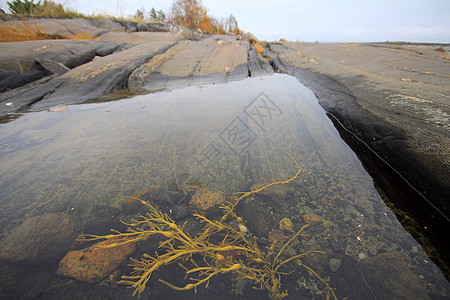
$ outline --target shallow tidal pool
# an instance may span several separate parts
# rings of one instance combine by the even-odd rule
[[[305,224],[309,224],[304,233],[286,248],[284,259],[312,250],[325,252],[303,256],[300,261],[313,269],[334,291],[339,299],[443,299],[450,296],[449,283],[416,241],[407,233],[380,197],[372,180],[356,156],[342,140],[312,92],[291,76],[277,74],[223,84],[196,86],[144,95],[110,102],[75,105],[25,114],[0,126],[0,238],[0,298],[9,299],[133,299],[132,290],[117,282],[121,275],[129,274],[128,258],[103,279],[86,284],[57,272],[63,253],[43,262],[36,259],[15,258],[7,252],[21,245],[5,245],[14,241],[26,242],[11,237],[22,224],[35,217],[51,214],[68,215],[83,233],[107,234],[109,229],[122,229],[119,220],[129,221],[146,212],[129,206],[133,195],[140,195],[160,211],[167,214],[194,237],[203,226],[191,213],[200,212],[215,221],[223,215],[219,205],[237,193],[249,191],[273,182],[290,179],[298,170],[290,155],[297,161],[302,170],[296,179],[289,183],[269,188],[242,201],[236,208],[236,214],[242,216],[243,235],[254,239],[263,252],[277,240],[280,246]],[[185,270],[174,264],[162,267],[153,274],[140,298],[169,297],[173,299],[238,299],[269,298],[269,293],[250,280],[234,280],[233,272],[215,276],[208,285],[200,285],[196,291],[176,291],[159,282],[159,277],[178,286],[186,286]],[[287,264],[280,277],[280,291],[286,291],[289,299],[325,299],[328,290],[321,280],[297,264]],[[156,237],[139,242],[132,257],[139,259],[144,252],[153,255],[161,239]],[[72,236],[66,251],[88,247],[93,244],[79,245]],[[211,201],[202,200],[200,191],[215,195]],[[293,231],[280,224],[286,218],[292,221]],[[234,259],[245,264],[245,257],[236,252]],[[203,260],[195,255],[191,257],[200,265]],[[39,245],[27,246],[38,250]]]

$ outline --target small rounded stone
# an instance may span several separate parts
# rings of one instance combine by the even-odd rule
[[[333,222],[329,220],[325,220],[324,222],[323,220],[322,226],[327,229],[334,227],[334,223]]]
[[[293,224],[291,220],[288,218],[284,218],[280,221],[279,226],[281,230],[284,230],[293,232],[294,230]]]
[[[242,224],[238,224],[238,226],[239,228],[242,233],[246,233],[248,232],[248,228],[244,225]]]
[[[337,271],[340,266],[341,262],[341,260],[336,258],[331,258],[329,262],[330,268],[330,269],[333,273]]]

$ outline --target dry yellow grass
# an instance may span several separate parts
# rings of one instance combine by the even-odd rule
[[[254,44],[254,46],[256,53],[261,54],[263,53],[263,49],[264,50],[262,45],[258,43]]]
[[[27,22],[23,22],[21,26],[10,27],[9,25],[0,24],[0,42],[4,42],[25,41],[34,40],[57,39],[65,38],[58,35],[53,35],[42,33],[36,25],[32,25]]]
[[[0,24],[0,42],[8,42],[23,41],[38,40],[61,39],[66,39],[89,40],[98,40],[94,37],[89,33],[79,33],[73,36],[69,37],[61,36],[62,35],[49,34],[41,32],[37,25],[31,25],[28,21],[24,21],[18,26],[11,26],[3,24]]]
[[[93,37],[93,35],[89,33],[79,33],[77,34],[72,37],[70,37],[71,39],[82,40],[98,40],[98,38]]]

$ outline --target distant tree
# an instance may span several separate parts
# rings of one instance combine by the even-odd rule
[[[157,15],[155,8],[152,7],[151,11],[150,9],[150,17],[151,19],[156,21],[158,16]]]
[[[201,0],[174,0],[169,15],[169,21],[175,24],[181,25],[194,30],[201,29],[201,30],[216,34],[224,34],[228,32],[232,32],[238,35],[239,30],[236,18],[232,14],[226,19],[217,19],[209,16],[206,8],[202,6]]]
[[[237,21],[233,14],[229,14],[231,15],[226,19],[226,23],[225,25],[227,29],[227,32],[230,33],[239,34],[239,30]]]
[[[143,20],[144,18],[144,12],[138,9],[137,10],[134,16],[137,20],[138,19]]]
[[[200,0],[176,0],[173,4],[170,12],[169,19],[172,23],[182,25],[188,28],[196,30],[201,27],[201,24],[207,16],[206,13],[206,9],[202,5]]]
[[[166,18],[166,15],[164,11],[160,9],[160,10],[157,11],[157,18],[156,20],[160,22],[164,22]]]
[[[226,32],[226,31],[223,26],[223,19],[211,18],[211,24],[214,29],[214,33],[219,34],[225,34]]]
[[[164,22],[166,18],[166,15],[164,11],[162,10],[160,10],[156,11],[155,8],[152,7],[149,14],[151,19],[158,22]]]

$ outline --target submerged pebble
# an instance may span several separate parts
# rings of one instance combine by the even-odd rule
[[[333,222],[329,220],[325,220],[324,222],[323,220],[322,226],[327,229],[334,227],[334,223]]]
[[[245,234],[246,233],[248,232],[248,228],[244,225],[242,224],[238,224],[238,226],[241,232]]]
[[[280,222],[279,224],[280,230],[290,231],[292,232],[294,231],[294,227],[292,221],[288,218],[283,218]]]
[[[329,262],[330,268],[330,269],[333,273],[337,271],[340,266],[341,262],[341,260],[337,258],[331,258]]]
[[[244,296],[244,290],[247,285],[248,285],[249,281],[250,280],[244,279],[238,279],[236,283],[236,291],[238,295]]]
[[[322,223],[322,221],[321,217],[313,213],[306,213],[301,216],[303,222],[308,224],[313,225],[317,224]]]

